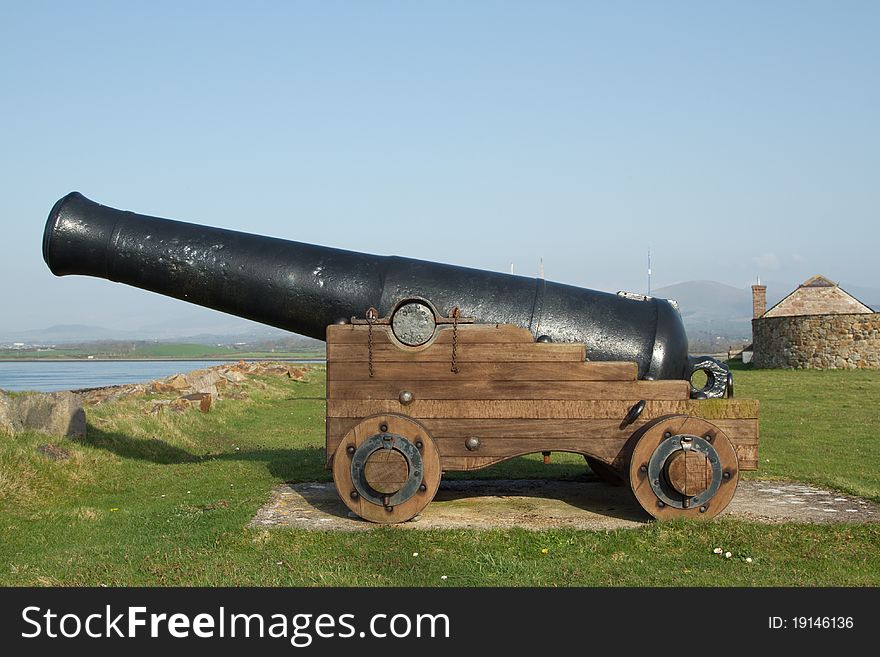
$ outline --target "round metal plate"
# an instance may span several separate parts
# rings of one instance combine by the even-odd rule
[[[428,306],[422,303],[414,301],[402,305],[395,311],[391,319],[392,330],[396,338],[406,345],[411,346],[419,346],[428,342],[434,335],[436,324],[434,314]]]
[[[655,449],[648,463],[648,481],[655,495],[667,505],[679,509],[701,506],[715,495],[722,480],[722,474],[720,460],[717,453],[710,443],[699,436],[675,434],[663,440]],[[709,487],[700,494],[692,496],[685,496],[674,488],[667,478],[665,468],[667,461],[674,453],[686,449],[690,449],[703,453],[710,464],[712,473],[712,478]]]
[[[362,498],[377,505],[384,506],[396,506],[408,500],[418,489],[422,482],[423,464],[421,454],[415,445],[402,436],[388,433],[377,433],[370,437],[359,446],[352,457],[351,466],[351,477],[355,488]],[[409,473],[405,483],[399,490],[390,495],[383,494],[372,487],[367,480],[366,473],[366,465],[371,455],[382,449],[393,449],[400,453],[407,462]]]
[[[738,459],[734,448],[725,434],[716,426],[701,418],[680,416],[673,416],[657,420],[640,430],[640,436],[633,450],[629,467],[629,478],[631,487],[638,502],[648,513],[657,518],[687,517],[705,519],[713,517],[725,509],[735,493],[739,476]],[[665,474],[662,470],[667,458],[681,446],[681,436],[690,436],[710,446],[717,457],[717,464],[710,463],[713,472],[711,487],[699,495],[689,498],[687,507],[682,503],[683,495],[666,482],[667,490],[663,485]],[[678,446],[669,439],[678,435]],[[708,451],[705,445],[701,445],[704,455]]]

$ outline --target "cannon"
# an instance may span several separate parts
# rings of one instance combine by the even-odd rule
[[[360,517],[380,524],[411,520],[435,497],[443,471],[477,470],[528,453],[572,452],[582,454],[597,475],[610,483],[628,483],[640,505],[654,517],[714,518],[734,495],[741,470],[757,469],[758,429],[757,402],[733,398],[733,379],[726,366],[710,358],[690,358],[681,316],[672,301],[625,293],[611,294],[548,281],[400,257],[377,256],[136,214],[100,205],[75,192],[60,199],[50,211],[42,242],[43,258],[54,275],[86,274],[137,287],[327,341],[326,461],[342,501]],[[705,385],[691,383],[697,372],[705,373]]]

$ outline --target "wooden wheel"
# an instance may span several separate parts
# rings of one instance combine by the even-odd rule
[[[714,517],[726,508],[735,493],[739,476],[739,466],[736,453],[729,439],[720,429],[702,418],[679,416],[672,416],[657,421],[646,429],[635,446],[629,468],[629,476],[631,487],[640,505],[650,514],[659,519],[686,517],[705,519]]]
[[[394,414],[381,414],[364,419],[348,432],[340,443],[333,457],[333,477],[338,494],[351,511],[369,521],[387,524],[404,522],[416,516],[435,497],[441,477],[439,452],[428,431],[412,418]]]

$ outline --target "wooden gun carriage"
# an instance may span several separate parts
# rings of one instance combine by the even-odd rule
[[[638,380],[635,362],[589,361],[583,344],[536,341],[528,329],[506,324],[480,324],[459,318],[434,316],[419,345],[405,344],[395,333],[394,317],[359,320],[327,326],[327,400],[326,455],[340,497],[356,515],[377,523],[398,523],[415,517],[435,496],[443,472],[476,470],[529,453],[572,452],[584,455],[593,470],[605,481],[629,485],[642,508],[654,517],[712,518],[727,506],[736,491],[740,471],[757,469],[758,426],[756,401],[729,398],[693,399],[689,380]],[[395,313],[415,304],[436,313],[431,304],[421,300],[401,304]]]

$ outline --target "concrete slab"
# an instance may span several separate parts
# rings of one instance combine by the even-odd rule
[[[504,529],[517,527],[530,530],[561,528],[600,530],[638,527],[652,520],[637,504],[627,488],[610,486],[599,482],[528,480],[445,480],[432,503],[416,518],[397,527],[414,530],[449,529]],[[796,522],[879,522],[880,506],[871,502],[798,483],[760,480],[740,481],[735,498],[724,515],[767,523]],[[338,497],[334,485],[329,483],[282,484],[273,490],[269,502],[260,509],[249,525],[256,527],[286,527],[310,530],[365,531],[381,527],[352,515]]]

